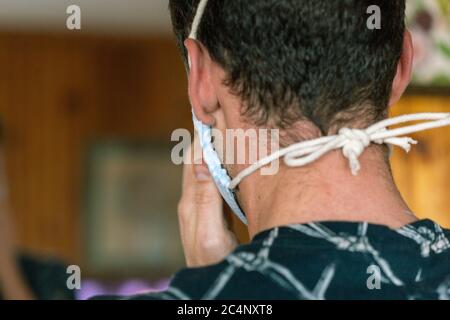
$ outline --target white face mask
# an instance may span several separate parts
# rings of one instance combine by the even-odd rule
[[[208,167],[211,174],[223,198],[240,220],[245,224],[247,224],[247,220],[236,199],[234,192],[230,188],[231,178],[223,167],[218,155],[214,148],[212,141],[212,128],[199,121],[193,113],[194,127],[198,134],[201,147],[203,151],[203,158]]]
[[[193,119],[195,129],[198,133],[201,146],[203,150],[204,159],[223,198],[237,216],[246,225],[247,220],[237,201],[234,191],[235,187],[245,178],[263,167],[280,158],[284,158],[285,165],[289,167],[298,167],[307,165],[315,161],[332,150],[342,149],[344,157],[348,159],[350,168],[353,175],[357,175],[360,169],[359,157],[367,147],[374,143],[400,147],[408,152],[413,144],[418,144],[415,140],[403,136],[405,135],[426,130],[450,125],[450,113],[418,113],[387,119],[379,122],[364,130],[346,128],[342,128],[337,135],[323,137],[298,143],[278,151],[265,158],[259,160],[245,169],[232,179],[224,168],[212,142],[212,128],[199,121],[194,114]],[[197,40],[197,34],[208,0],[201,0],[197,9],[189,37],[191,39]],[[419,121],[429,121],[427,122],[388,130],[389,126],[397,125],[409,122],[416,122]]]
[[[201,147],[203,151],[203,158],[208,167],[217,187],[219,190],[222,196],[234,213],[243,223],[247,225],[247,220],[237,201],[234,191],[230,189],[231,178],[223,167],[222,163],[212,143],[212,128],[199,121],[193,111],[193,119],[194,127],[198,134]],[[208,0],[201,0],[192,26],[189,38],[196,40],[198,28]]]

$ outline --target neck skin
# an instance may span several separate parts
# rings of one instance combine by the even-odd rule
[[[361,170],[357,176],[352,175],[349,168],[348,160],[344,158],[341,151],[331,152],[312,164],[301,168],[288,168],[280,161],[280,171],[274,176],[263,176],[257,172],[245,179],[239,187],[238,197],[249,221],[249,233],[252,238],[257,234],[262,231],[281,226],[314,222],[329,221],[365,222],[387,226],[393,229],[399,228],[417,220],[401,196],[392,178],[390,167],[386,162],[385,157],[379,146],[373,146],[366,149],[360,158]]]

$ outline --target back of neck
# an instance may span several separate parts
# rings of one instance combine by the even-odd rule
[[[417,220],[401,196],[393,180],[390,168],[380,147],[374,146],[367,149],[360,159],[362,169],[357,176],[353,176],[349,169],[347,160],[337,151],[328,154],[316,162],[305,167],[291,168],[282,165],[277,176],[263,176],[256,173],[242,182],[239,193],[240,201],[249,220],[249,231],[252,238],[256,233],[276,227],[293,224],[326,221],[336,221],[365,222],[387,226],[394,229],[413,222]]]

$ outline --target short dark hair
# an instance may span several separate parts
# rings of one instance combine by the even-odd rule
[[[310,121],[318,127],[324,135],[334,132],[344,125],[364,126],[386,117],[393,81],[401,54],[405,27],[405,0],[209,0],[199,31],[198,37],[208,50],[213,60],[223,67],[227,75],[226,83],[244,102],[244,115],[258,125],[272,125],[285,129],[300,119]],[[188,36],[199,0],[170,0],[170,7],[175,34],[185,59],[186,53],[183,43]],[[381,10],[381,29],[371,29],[367,27],[368,14],[367,10],[370,5],[377,5]]]

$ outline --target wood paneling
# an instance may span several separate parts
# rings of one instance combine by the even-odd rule
[[[80,217],[85,153],[89,143],[96,139],[115,137],[162,139],[168,143],[172,131],[176,128],[191,126],[186,89],[186,75],[172,39],[119,39],[24,35],[1,35],[0,40],[0,113],[6,128],[6,150],[11,199],[20,240],[23,247],[34,252],[57,254],[70,261],[78,262],[81,256]]]
[[[446,127],[416,134],[412,137],[419,141],[418,145],[413,147],[410,153],[406,154],[400,149],[395,150],[392,161],[392,165],[395,178],[403,195],[414,212],[421,218],[431,218],[450,229],[450,127]],[[392,115],[420,112],[450,112],[450,97],[434,97],[406,96],[392,111]]]
[[[24,247],[38,253],[56,253],[71,262],[80,262],[81,252],[80,214],[85,152],[90,141],[104,137],[143,137],[168,141],[173,129],[182,127],[191,128],[190,114],[186,92],[186,78],[182,64],[172,39],[132,39],[84,38],[68,36],[10,35],[0,35],[0,114],[5,124],[7,137],[6,152],[12,204],[19,231],[20,241]],[[430,217],[450,227],[450,152],[450,128],[445,128],[416,135],[421,142],[408,156],[396,149],[393,159],[395,176],[402,192],[413,209],[422,217]],[[450,111],[450,97],[407,97],[393,110],[394,114],[421,111]]]

